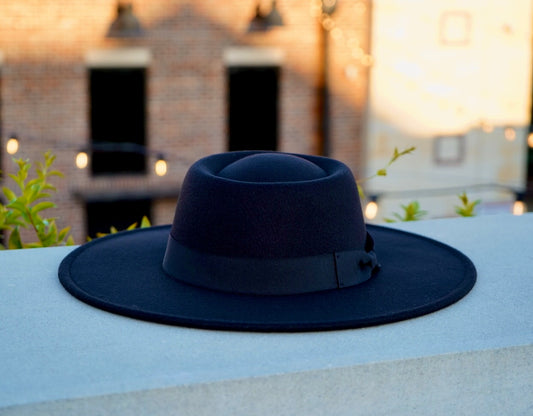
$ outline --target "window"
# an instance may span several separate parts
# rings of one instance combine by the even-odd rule
[[[151,199],[131,199],[129,200],[97,201],[86,202],[87,235],[93,238],[99,233],[109,233],[112,226],[119,230],[124,230],[134,223],[140,224],[143,216],[151,217]]]
[[[277,150],[278,144],[278,114],[279,66],[229,66],[227,70],[228,88],[228,147],[229,151],[240,150]]]
[[[146,120],[145,111],[146,105],[145,88],[146,68],[90,68],[90,120],[92,157],[91,162],[91,171],[93,175],[128,173],[146,174],[146,157],[144,152],[146,141]]]

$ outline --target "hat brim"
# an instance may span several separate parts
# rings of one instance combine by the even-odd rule
[[[59,269],[59,279],[68,292],[84,302],[107,311],[139,319],[167,324],[201,328],[250,331],[307,331],[355,328],[389,323],[428,314],[456,302],[468,293],[475,284],[476,272],[474,265],[464,254],[445,244],[422,236],[381,226],[367,225],[367,229],[374,239],[376,253],[381,265],[379,272],[369,281],[353,287],[299,295],[265,296],[225,293],[188,285],[168,276],[162,269],[162,262],[171,226],[159,226],[114,234],[94,240],[75,249],[62,262]]]

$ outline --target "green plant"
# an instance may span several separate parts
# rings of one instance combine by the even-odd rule
[[[37,162],[37,166],[34,170],[36,176],[30,179],[30,171],[32,164],[26,159],[13,159],[18,168],[17,173],[8,175],[18,187],[13,190],[6,186],[2,188],[4,196],[7,200],[6,204],[0,203],[0,229],[7,238],[7,248],[11,249],[44,247],[75,244],[70,233],[70,226],[59,230],[54,217],[44,219],[41,215],[43,211],[56,207],[56,204],[48,200],[56,189],[49,181],[52,176],[63,177],[62,172],[51,169],[56,157],[49,151],[44,154],[44,163]],[[35,235],[36,241],[24,243],[21,236],[21,228],[30,229]],[[0,249],[6,248],[0,243]]]
[[[143,216],[141,220],[140,225],[136,222],[127,227],[126,231],[130,231],[137,228],[146,228],[151,227],[151,224],[149,220],[146,216]],[[114,234],[119,232],[116,227],[112,226],[110,228],[110,232],[108,233],[96,233],[96,238],[99,238],[105,236],[109,234]],[[93,240],[92,239],[91,237],[87,237],[88,242],[89,241]]]
[[[404,222],[407,221],[417,221],[422,219],[427,213],[425,210],[421,210],[418,201],[413,201],[406,205],[400,205],[403,210],[403,216],[397,213],[393,213],[394,219],[389,218],[385,218],[385,221],[389,223],[400,221]]]
[[[465,217],[471,217],[475,216],[475,207],[482,201],[480,200],[470,201],[468,197],[464,191],[463,193],[457,196],[461,202],[461,206],[455,206],[455,212],[459,215]]]
[[[400,151],[395,146],[393,154],[391,158],[383,168],[379,169],[372,175],[368,177],[358,180],[358,189],[361,200],[365,198],[364,192],[361,184],[369,180],[379,176],[387,176],[388,172],[388,168],[401,157],[405,155],[410,154],[417,148],[415,147],[410,147]]]

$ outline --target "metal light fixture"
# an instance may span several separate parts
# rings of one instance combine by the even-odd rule
[[[138,19],[133,12],[133,7],[131,3],[123,3],[119,2],[117,5],[117,15],[115,19],[112,23],[107,33],[106,37],[111,38],[125,38],[138,37],[143,35],[143,31]]]
[[[276,0],[272,0],[272,4],[270,13],[266,16],[266,20],[268,28],[276,26],[283,26],[283,20],[277,8],[276,4]]]
[[[257,3],[255,15],[252,19],[248,27],[247,32],[263,32],[277,26],[283,26],[283,20],[277,8],[276,4],[276,0],[272,0],[271,10],[268,14],[264,14],[261,10],[260,1]]]
[[[322,12],[328,15],[331,15],[336,9],[337,4],[337,0],[322,0]]]

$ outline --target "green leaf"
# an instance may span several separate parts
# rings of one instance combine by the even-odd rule
[[[129,226],[128,226],[126,230],[129,231],[135,229],[137,226],[137,222],[134,223]]]
[[[24,184],[22,180],[20,179],[18,175],[10,174],[7,175],[12,178],[22,191],[23,187],[24,189]]]
[[[15,193],[10,189],[5,186],[3,188],[3,192],[6,197],[8,201],[12,201],[16,199],[17,197]]]
[[[21,197],[7,204],[7,207],[13,209],[22,213],[26,211],[26,206],[24,202],[25,201],[21,201],[22,197]]]
[[[15,227],[13,231],[12,231],[8,241],[8,248],[11,249],[19,249],[23,248],[23,247],[18,227]]]
[[[143,216],[141,222],[140,228],[147,228],[151,227],[151,223],[147,217],[145,216]]]
[[[26,224],[22,221],[18,219],[22,216],[21,215],[18,211],[8,210],[5,216],[5,224],[10,225],[19,225],[25,227],[26,227]]]
[[[44,247],[48,247],[56,243],[57,243],[57,227],[55,221],[53,221],[50,225],[49,229],[47,233],[43,239],[41,241]]]
[[[59,232],[58,237],[58,242],[62,242],[63,241],[70,230],[72,228],[69,226],[64,228]]]
[[[34,243],[30,243],[24,244],[24,247],[22,248],[40,248],[44,246],[39,242],[32,242]]]
[[[416,148],[417,147],[411,147],[399,152],[397,148],[395,147],[393,155],[390,161],[389,160],[389,165],[396,161],[399,157],[412,153]]]
[[[30,210],[30,211],[32,214],[33,215],[43,210],[56,207],[56,204],[52,202],[48,201],[43,201],[45,202],[40,202],[33,206]]]

